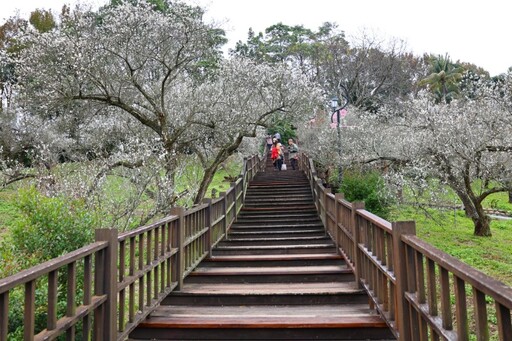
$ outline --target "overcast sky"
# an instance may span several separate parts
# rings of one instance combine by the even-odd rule
[[[512,3],[507,0],[432,0],[426,1],[406,0],[272,0],[185,0],[189,3],[198,4],[207,9],[206,19],[220,22],[227,33],[228,47],[233,47],[238,40],[245,40],[250,26],[257,33],[278,22],[290,25],[302,25],[315,31],[325,21],[336,22],[348,37],[356,35],[364,29],[386,38],[394,37],[405,40],[410,50],[419,55],[425,52],[443,55],[447,53],[453,61],[459,60],[475,64],[482,67],[494,75],[506,72],[512,64]],[[24,17],[35,8],[53,9],[57,14],[64,3],[75,4],[77,0],[0,0],[0,22],[15,14],[17,8]],[[109,0],[80,0],[85,3],[104,4]]]

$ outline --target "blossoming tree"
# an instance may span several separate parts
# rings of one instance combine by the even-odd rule
[[[384,109],[373,115],[366,113],[360,116],[358,131],[346,140],[351,144],[351,156],[357,158],[358,162],[367,163],[385,161],[394,166],[400,177],[420,184],[432,178],[450,187],[463,204],[466,214],[474,223],[474,234],[480,236],[491,236],[490,219],[484,210],[482,203],[490,194],[512,190],[512,137],[510,133],[512,125],[512,112],[510,104],[512,77],[509,73],[504,87],[495,90],[483,85],[478,95],[471,99],[465,98],[454,100],[449,104],[434,104],[431,97],[424,93],[409,101],[403,102],[400,111]]]

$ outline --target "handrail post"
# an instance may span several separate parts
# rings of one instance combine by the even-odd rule
[[[247,175],[247,166],[248,164],[247,157],[245,157],[243,158],[242,175],[242,193],[243,191],[242,199],[242,203],[245,203],[246,186],[246,182],[249,181],[246,179]]]
[[[230,185],[233,189],[234,197],[233,207],[234,213],[234,223],[237,219],[238,209],[238,202],[237,204],[238,196],[236,182],[231,182]]]
[[[228,223],[227,218],[228,220],[227,207],[227,197],[226,192],[220,192],[219,197],[221,197],[223,198],[222,203],[223,201],[222,207],[223,205],[223,227],[224,239],[228,239]]]
[[[203,198],[203,203],[208,205],[206,209],[206,213],[205,222],[208,227],[206,234],[206,238],[208,242],[208,257],[210,258],[213,256],[212,251],[213,247],[212,246],[213,244],[211,235],[212,229],[212,214],[211,210],[212,204],[212,199],[210,198]]]
[[[253,157],[252,157],[248,159],[249,178],[250,179],[254,178],[253,177]]]
[[[95,323],[95,331],[96,339],[109,340],[117,340],[117,283],[118,243],[118,229],[95,229],[95,241],[108,241],[108,247],[102,251],[102,256],[95,259],[95,289],[96,295],[106,295],[106,300],[103,308],[100,314],[101,323]]]
[[[364,209],[366,204],[363,202],[353,202],[351,209],[351,225],[354,241],[353,257],[352,261],[354,265],[355,273],[355,277],[356,283],[358,288],[362,288],[361,279],[363,268],[361,251],[359,249],[359,244],[361,241],[361,228],[359,225],[357,215],[357,210]]]
[[[8,332],[8,323],[9,301],[9,291],[7,291],[1,294],[0,295],[0,341],[7,341]]]
[[[394,270],[396,281],[396,301],[397,305],[396,309],[399,339],[401,341],[413,340],[412,339],[410,308],[405,297],[405,293],[411,289],[408,287],[407,258],[406,246],[401,239],[402,235],[416,235],[415,221],[406,221],[404,222],[392,222],[392,229],[394,265]]]
[[[176,276],[177,286],[176,290],[179,291],[181,290],[183,286],[185,266],[184,248],[185,230],[185,220],[184,216],[185,210],[183,207],[172,207],[170,214],[178,216],[178,227],[176,233],[177,234],[175,238],[173,238],[173,247],[178,249],[178,252],[176,256],[176,264],[173,266],[176,267]]]
[[[335,193],[335,207],[334,211],[335,219],[335,225],[334,236],[336,247],[336,251],[338,255],[340,252],[339,237],[339,233],[340,213],[340,208],[339,201],[343,199],[344,199],[344,193]]]
[[[327,216],[328,218],[327,209],[327,195],[328,189],[324,187],[321,185],[321,181],[320,183],[320,187],[322,190],[321,198],[322,202],[323,212],[322,210],[323,219],[325,230],[325,235],[329,234],[328,233],[328,225]]]

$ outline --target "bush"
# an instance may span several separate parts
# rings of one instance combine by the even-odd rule
[[[351,202],[358,201],[364,201],[366,210],[375,214],[382,218],[387,219],[390,213],[390,209],[392,202],[391,197],[388,192],[384,181],[378,172],[373,171],[365,172],[353,170],[349,170],[344,172],[342,184],[339,192],[344,193],[346,200]]]
[[[14,262],[18,271],[54,258],[75,250],[93,241],[94,229],[96,222],[94,215],[88,212],[82,201],[68,199],[63,197],[49,198],[38,192],[35,188],[20,190],[18,197],[17,206],[21,213],[21,217],[12,226],[8,244],[0,245],[4,255],[15,255],[21,262]],[[21,340],[23,329],[23,289],[18,287],[11,291],[9,317],[9,340]],[[47,295],[48,285],[46,276],[38,280],[35,300],[36,312],[35,330],[40,331],[46,327],[47,313]],[[66,292],[61,288],[66,288],[67,276],[67,269],[60,269],[58,279],[59,284],[58,303],[58,315],[63,316],[66,310]],[[79,266],[76,277],[76,303],[80,302],[83,297],[83,269]]]
[[[11,235],[14,248],[17,252],[19,257],[32,258],[38,263],[54,258],[77,249],[93,241],[95,222],[94,214],[88,212],[82,201],[76,200],[71,200],[62,197],[50,198],[39,193],[35,187],[19,191],[17,206],[23,216],[12,226]]]

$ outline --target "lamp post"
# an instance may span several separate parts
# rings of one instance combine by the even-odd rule
[[[332,124],[334,120],[334,114],[336,114],[337,141],[338,153],[339,157],[338,168],[338,186],[341,186],[342,181],[343,177],[343,169],[341,161],[342,157],[342,151],[341,128],[341,123],[340,125],[341,117],[341,113],[345,109],[349,102],[348,92],[344,87],[340,86],[343,91],[342,95],[343,99],[343,103],[340,107],[339,102],[337,97],[333,97],[330,103],[332,111],[331,118]]]

